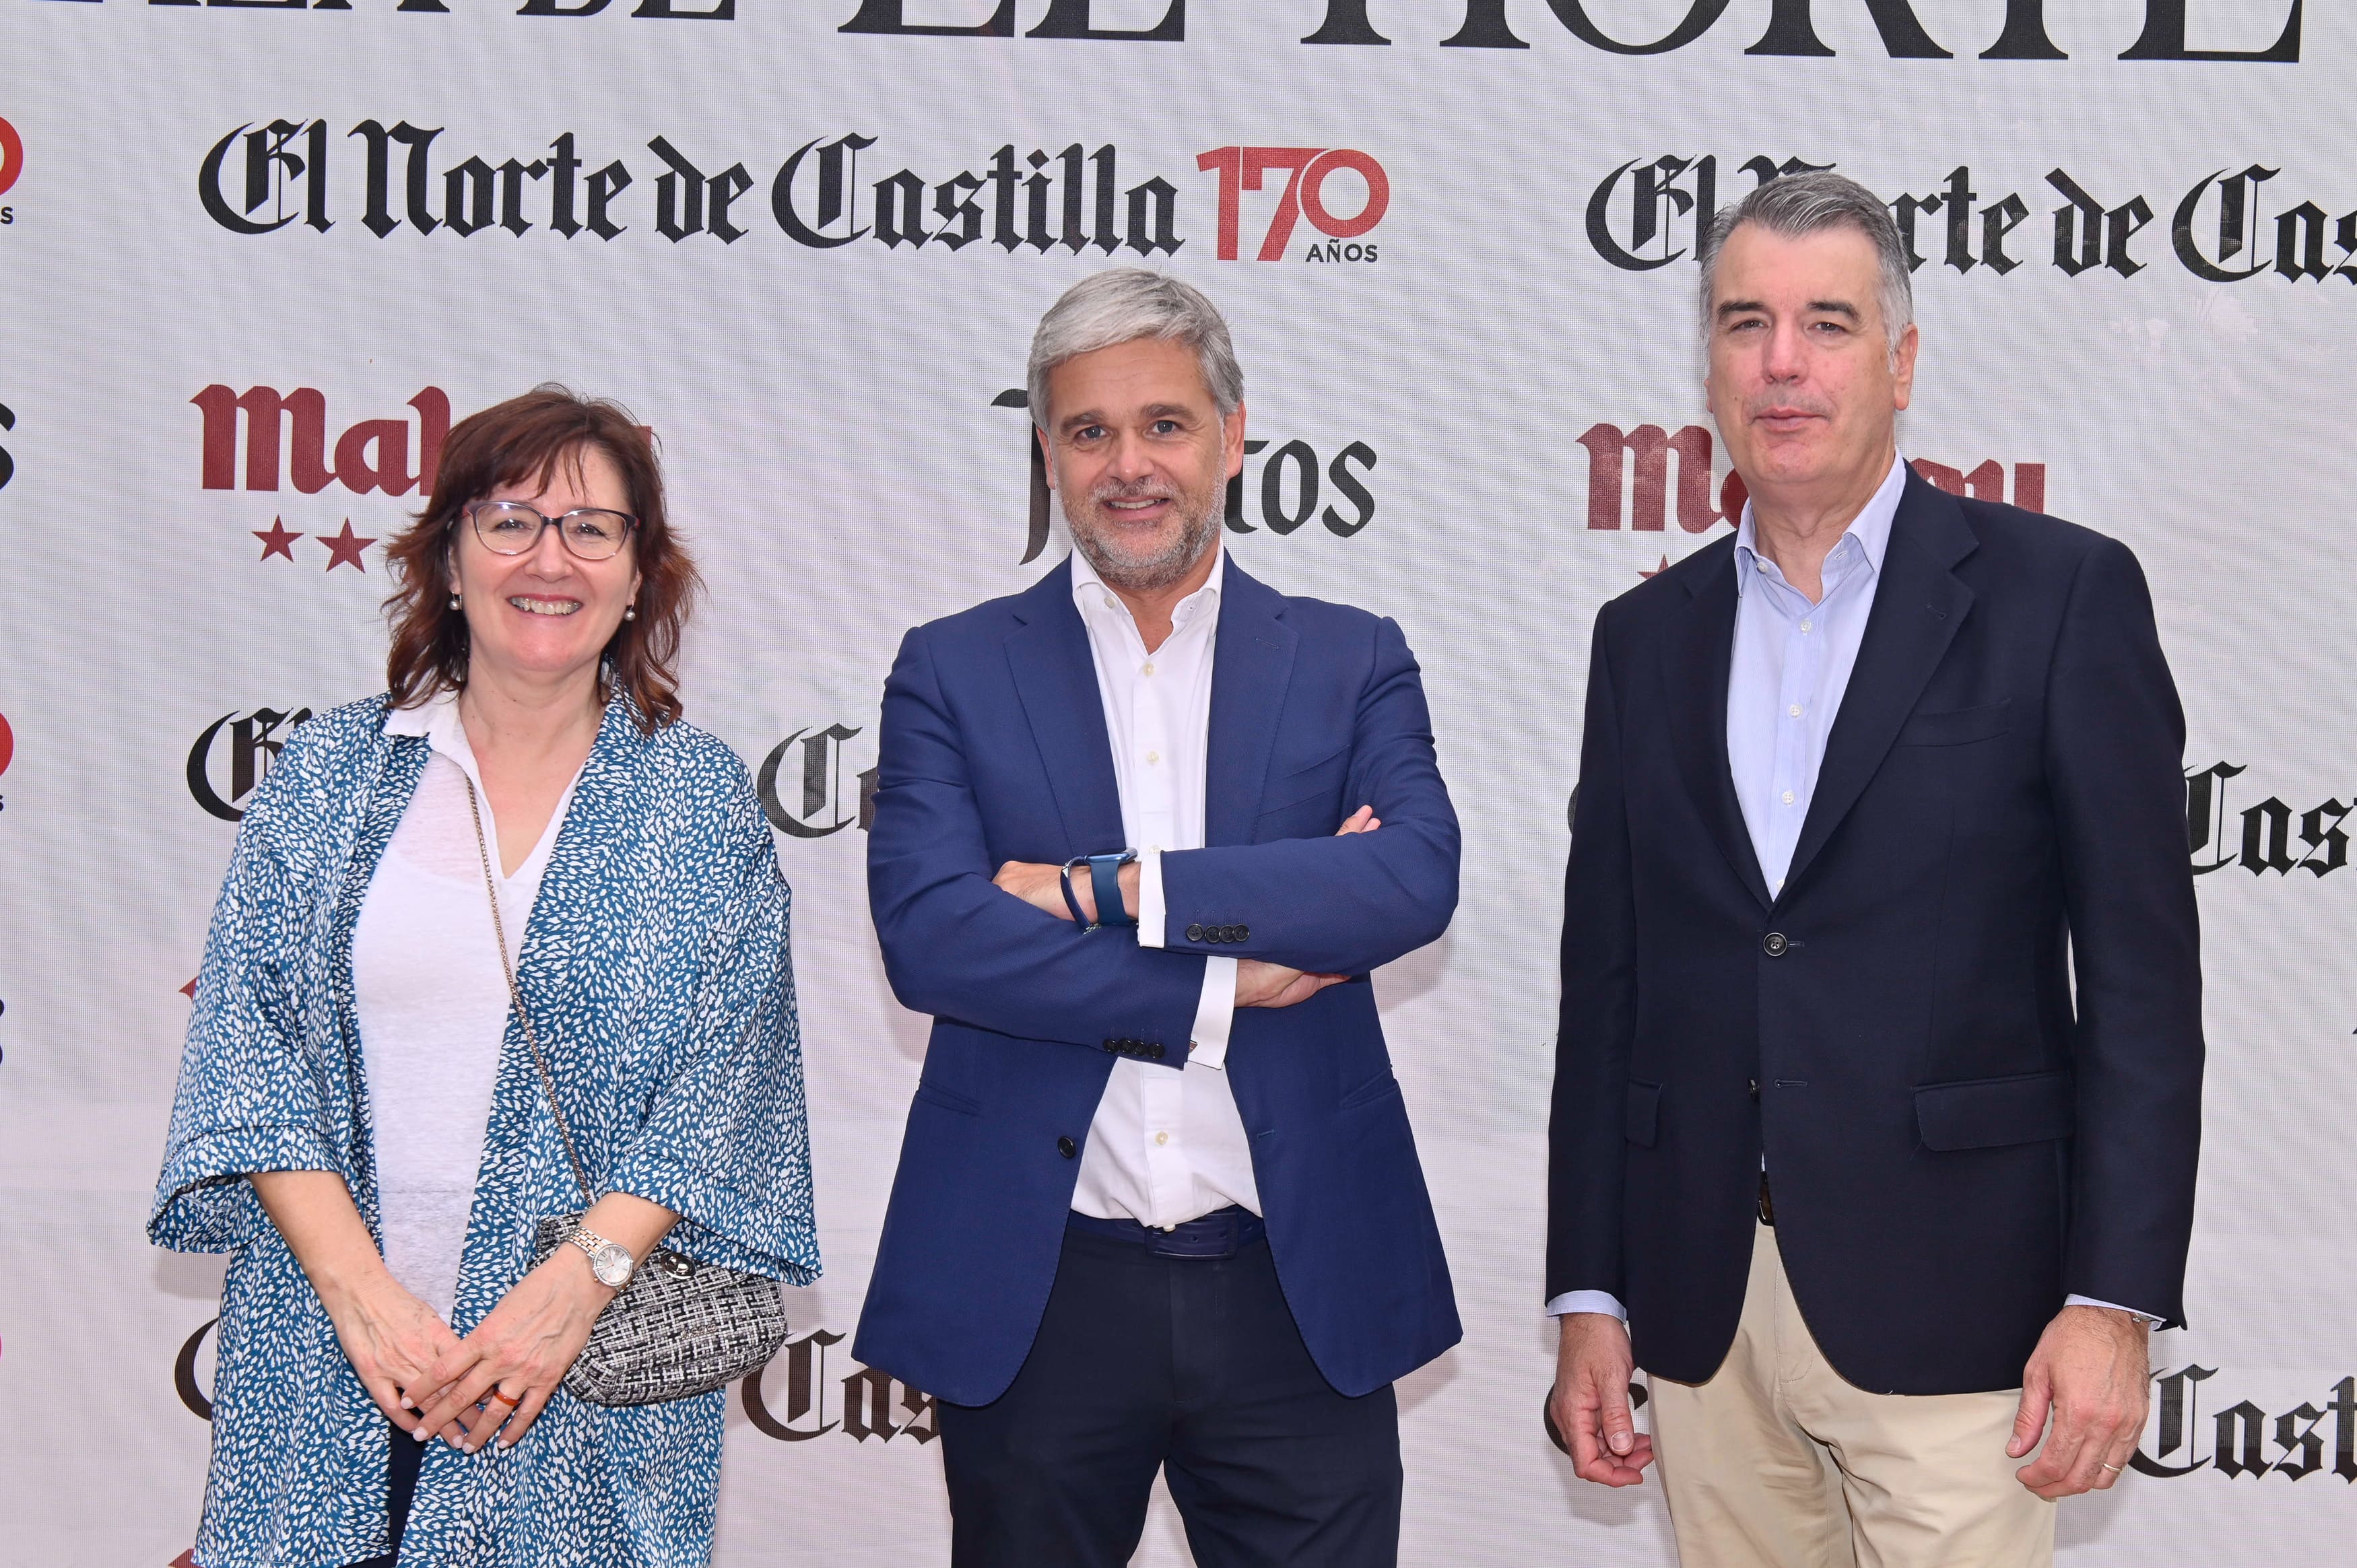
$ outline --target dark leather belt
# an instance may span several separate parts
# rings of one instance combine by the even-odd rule
[[[1772,1228],[1775,1223],[1771,1195],[1767,1171],[1763,1168],[1760,1173],[1757,1204],[1759,1217],[1761,1223]]]
[[[1219,1260],[1231,1258],[1265,1239],[1265,1226],[1262,1218],[1239,1206],[1231,1206],[1165,1230],[1128,1219],[1105,1219],[1072,1212],[1068,1216],[1068,1229],[1137,1245],[1149,1255],[1192,1260]]]

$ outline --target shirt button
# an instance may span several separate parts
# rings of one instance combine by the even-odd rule
[[[1141,673],[1146,677],[1152,677],[1156,672],[1156,668],[1153,662],[1148,661],[1142,666]]]
[[[1783,803],[1789,806],[1795,802],[1795,796],[1793,792],[1789,790],[1782,793],[1781,800]]]
[[[1803,715],[1803,710],[1802,705],[1796,703],[1790,706],[1788,711],[1791,717],[1797,718]]]
[[[1158,751],[1148,751],[1146,759],[1149,766],[1158,764],[1159,757]]]
[[[1157,1146],[1166,1145],[1169,1143],[1169,1134],[1166,1132],[1157,1132],[1155,1135],[1155,1142]]]
[[[1110,610],[1117,607],[1115,599],[1108,594],[1103,599],[1103,607]]]
[[[1803,620],[1799,626],[1799,630],[1803,634],[1807,634],[1812,630],[1813,623],[1808,620]]]

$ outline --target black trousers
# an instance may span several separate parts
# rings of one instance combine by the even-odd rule
[[[1390,1568],[1396,1561],[1402,1487],[1395,1396],[1388,1386],[1355,1400],[1339,1395],[1316,1369],[1286,1305],[1265,1240],[1255,1239],[1229,1257],[1173,1257],[1149,1252],[1143,1228],[1128,1241],[1075,1228],[1066,1232],[1058,1275],[1030,1355],[1007,1393],[987,1407],[939,1405],[939,1426],[953,1521],[953,1568],[1124,1568],[1139,1544],[1155,1474],[1165,1471],[1198,1568]]]
[[[394,1568],[422,1465],[424,1445],[389,1422],[388,1490],[391,1552],[354,1563],[350,1568]]]

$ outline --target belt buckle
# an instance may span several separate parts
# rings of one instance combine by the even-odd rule
[[[1223,1212],[1202,1216],[1166,1231],[1148,1227],[1148,1251],[1155,1255],[1198,1261],[1213,1261],[1234,1257],[1240,1250],[1241,1217],[1236,1213]]]

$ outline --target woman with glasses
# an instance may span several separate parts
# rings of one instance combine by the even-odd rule
[[[703,1263],[805,1283],[818,1272],[788,929],[789,897],[744,768],[724,745],[683,723],[674,669],[697,572],[668,525],[653,447],[624,410],[547,386],[470,417],[449,433],[427,506],[392,547],[390,691],[301,725],[249,803],[210,928],[149,1235],[165,1247],[231,1253],[220,1318],[211,1464],[196,1561],[210,1568],[259,1564],[665,1565],[705,1561],[715,1516],[725,1392],[619,1407],[582,1402],[562,1386],[602,1311],[656,1245]],[[544,1257],[541,1221],[579,1213]]]

